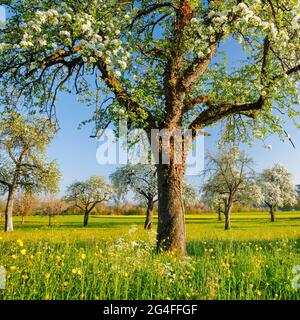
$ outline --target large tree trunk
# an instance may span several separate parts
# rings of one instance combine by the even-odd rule
[[[84,221],[83,226],[86,227],[88,226],[89,214],[89,212],[87,211],[85,211],[84,216]]]
[[[270,206],[270,210],[271,222],[275,222],[275,216],[276,208],[275,210],[274,206]]]
[[[169,251],[173,251],[180,255],[186,255],[186,236],[185,232],[184,209],[182,196],[183,186],[183,178],[184,172],[183,165],[179,164],[160,164],[157,166],[158,182],[158,222],[157,245],[157,250]]]
[[[148,200],[146,216],[145,224],[144,225],[144,229],[148,229],[148,230],[152,229],[153,217],[153,207],[154,205],[153,200],[152,198]]]
[[[13,232],[13,212],[14,200],[15,192],[14,188],[10,188],[8,195],[5,212],[5,232]]]

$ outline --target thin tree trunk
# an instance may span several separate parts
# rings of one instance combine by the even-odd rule
[[[21,224],[24,225],[25,221],[25,216],[23,214],[22,217]]]
[[[145,229],[151,230],[152,229],[153,217],[153,200],[151,197],[148,201],[147,207],[146,218],[144,226],[144,230]]]
[[[225,225],[224,229],[226,230],[230,230],[231,226],[231,222],[230,220],[231,216],[231,212],[232,204],[230,200],[229,200],[227,204],[225,206],[225,213],[224,211],[225,219]]]
[[[218,221],[222,221],[221,209],[219,206],[218,211]]]
[[[13,214],[14,198],[15,192],[14,188],[10,188],[8,195],[6,207],[5,212],[5,232],[13,232]]]
[[[272,205],[270,208],[271,222],[275,222],[275,211],[276,211],[274,207]]]
[[[230,221],[230,212],[225,212],[225,228],[223,229],[228,230],[230,230],[231,226]]]
[[[52,216],[51,215],[47,216],[49,217],[48,223],[48,227],[50,227],[52,224]]]
[[[86,227],[88,226],[89,214],[89,212],[85,211],[84,216],[84,221],[83,226]]]
[[[157,244],[158,253],[160,250],[167,251],[174,251],[180,255],[186,255],[186,237],[185,230],[184,211],[182,195],[183,187],[183,178],[184,172],[183,165],[165,164],[159,164],[157,172],[158,174],[158,221]]]

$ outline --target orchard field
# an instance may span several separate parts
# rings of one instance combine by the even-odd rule
[[[6,290],[0,290],[0,299],[166,299],[300,299],[300,291],[293,289],[291,282],[295,276],[292,271],[293,267],[300,264],[300,213],[278,213],[276,223],[270,223],[268,213],[246,213],[232,214],[232,230],[223,231],[223,222],[218,222],[216,216],[211,214],[190,215],[186,217],[189,258],[178,258],[174,252],[157,255],[153,250],[155,243],[155,231],[143,231],[144,218],[140,216],[91,216],[89,228],[82,228],[82,216],[62,216],[54,218],[52,227],[47,227],[47,217],[28,217],[23,226],[17,218],[15,223],[16,231],[11,234],[0,233],[0,265],[5,267],[7,274]]]

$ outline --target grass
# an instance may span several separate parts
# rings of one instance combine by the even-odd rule
[[[82,216],[60,216],[53,219],[54,226],[47,228],[47,217],[27,217],[25,225],[21,226],[19,218],[15,218],[15,232],[11,234],[0,233],[0,265],[4,266],[7,272],[6,290],[0,290],[0,299],[227,299],[300,299],[300,290],[294,290],[290,282],[293,278],[292,268],[296,265],[300,265],[300,212],[278,213],[276,223],[270,223],[268,213],[249,213],[233,214],[231,231],[223,231],[223,222],[218,222],[215,215],[206,214],[198,215],[188,215],[186,218],[189,258],[179,258],[173,253],[156,255],[153,249],[155,245],[155,231],[148,232],[143,230],[143,216],[91,216],[89,228],[82,228]]]

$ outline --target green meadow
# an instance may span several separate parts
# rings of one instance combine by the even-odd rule
[[[223,222],[217,221],[217,216],[212,214],[186,215],[186,224],[189,256],[185,258],[178,258],[175,252],[155,254],[155,224],[153,232],[143,230],[144,216],[90,216],[90,227],[82,228],[82,216],[58,216],[53,219],[53,225],[49,228],[47,217],[27,217],[23,226],[17,216],[15,220],[15,232],[10,234],[0,232],[0,264],[6,269],[6,290],[0,290],[0,299],[69,299],[73,300],[132,299],[251,299],[275,300],[300,299],[300,290],[293,289],[292,280],[297,281],[292,271],[293,267],[300,264],[300,212],[277,213],[277,222],[270,223],[268,213],[238,213],[232,215],[232,230],[223,231]]]

